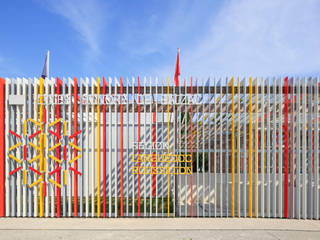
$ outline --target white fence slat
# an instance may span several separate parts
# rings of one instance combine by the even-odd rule
[[[87,170],[84,172],[84,176],[86,185],[85,192],[85,207],[86,205],[85,216],[88,217],[89,217],[89,197],[90,199],[89,190],[90,183],[89,178],[89,172],[90,166],[89,162],[90,156],[90,142],[89,135],[90,137],[90,132],[89,127],[90,129],[89,112],[89,107],[90,107],[88,102],[87,101],[85,105],[86,111],[86,153],[85,166]],[[90,78],[86,77],[85,82],[86,89],[85,92],[87,96],[89,93],[89,79]]]
[[[109,143],[109,162],[109,180],[108,185],[109,189],[108,194],[109,192],[109,217],[111,217],[112,213],[112,185],[113,181],[112,180],[112,168],[113,164],[112,151],[113,147],[112,146],[112,104],[109,104]],[[109,78],[109,95],[111,95],[112,89],[112,78]]]
[[[267,208],[266,206],[267,213],[267,217],[270,218],[271,216],[271,203],[270,205],[271,197],[271,174],[270,176],[271,170],[271,135],[271,123],[270,125],[271,120],[270,116],[271,108],[271,103],[270,84],[270,80],[268,77],[267,82],[267,151],[267,187],[266,191],[267,193],[266,202]]]
[[[319,185],[319,118],[318,120],[319,114],[318,115],[319,109],[319,95],[318,91],[319,91],[318,81],[318,77],[314,79],[315,96],[314,94],[315,101],[314,99],[314,107],[313,111],[315,114],[314,119],[315,117],[314,134],[315,137],[314,142],[314,147],[315,145],[314,154],[314,166],[315,171],[314,184],[314,218],[319,221],[319,190],[320,192]]]
[[[302,218],[305,219],[307,218],[307,205],[306,207],[307,201],[307,185],[306,187],[307,181],[307,177],[306,173],[307,167],[307,154],[306,150],[307,136],[307,128],[306,109],[307,105],[306,104],[307,93],[306,88],[306,80],[304,77],[302,84]]]
[[[95,152],[96,145],[95,144],[95,138],[96,126],[95,121],[96,123],[95,110],[95,105],[93,100],[91,108],[91,137],[92,135],[91,144],[91,191],[91,216],[94,217],[95,217],[95,185],[96,187],[95,180],[95,170],[96,166],[95,161],[96,161]],[[91,94],[94,95],[95,95],[95,91],[94,91],[97,85],[97,83],[96,81],[92,76],[91,81],[91,90],[92,90]]]

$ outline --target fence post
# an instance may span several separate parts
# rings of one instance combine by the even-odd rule
[[[0,217],[4,217],[5,215],[5,80],[2,78],[0,78]]]

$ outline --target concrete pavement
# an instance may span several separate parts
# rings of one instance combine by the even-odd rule
[[[320,239],[320,221],[308,220],[263,219],[233,218],[173,218],[169,219],[151,218],[100,219],[82,218],[61,218],[63,219],[51,218],[42,219],[36,218],[0,218],[0,239],[78,239],[150,239],[229,239],[288,239],[292,240],[297,239]]]

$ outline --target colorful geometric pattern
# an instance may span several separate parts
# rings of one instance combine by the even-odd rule
[[[15,156],[10,153],[9,157],[16,161],[20,166],[10,172],[10,176],[21,170],[24,174],[24,183],[26,186],[27,182],[28,171],[32,171],[40,176],[39,178],[28,186],[31,188],[37,185],[41,182],[46,186],[49,183],[53,184],[60,188],[61,188],[61,184],[57,183],[54,178],[50,178],[52,176],[62,169],[61,166],[48,173],[48,178],[44,177],[47,170],[47,162],[46,160],[48,157],[61,164],[62,164],[62,159],[57,158],[54,154],[54,150],[55,150],[59,147],[63,147],[64,151],[64,159],[67,160],[67,146],[70,145],[74,149],[80,152],[83,150],[80,147],[70,141],[64,145],[60,142],[52,146],[47,146],[49,136],[44,132],[44,148],[48,150],[48,155],[45,159],[44,164],[44,170],[41,172],[30,166],[24,170],[23,160],[19,159]],[[40,134],[42,133],[41,129],[29,135],[27,131],[28,127],[28,123],[34,124],[39,127],[41,126],[41,123],[33,119],[29,119],[24,122],[24,135],[28,137],[29,140],[34,140],[35,137],[39,136],[36,140],[40,141]],[[29,162],[30,164],[36,161],[40,162],[41,152],[40,154],[41,148],[37,145],[32,142],[32,141],[28,141],[29,145],[36,150],[38,154],[33,159],[28,160],[27,155],[27,150],[28,146],[26,144],[23,146],[24,152],[24,160]],[[76,174],[81,176],[83,174],[71,166],[76,161],[83,156],[79,154],[68,162],[70,166],[68,169]],[[67,122],[64,122],[62,118],[60,118],[51,123],[47,123],[49,127],[52,128],[59,122],[63,124],[64,128],[64,133],[67,134]],[[61,137],[52,129],[48,129],[49,134],[51,134],[61,141]],[[9,149],[10,152],[15,149],[22,145],[22,141],[20,141]],[[22,136],[15,132],[10,129],[10,133],[17,138],[22,140]],[[81,134],[81,130],[66,138],[71,140],[75,137]],[[65,180],[65,184],[67,184],[66,179]],[[46,120],[44,123],[46,124]]]

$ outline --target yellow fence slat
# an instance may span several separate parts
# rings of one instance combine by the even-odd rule
[[[31,188],[38,184],[39,184],[42,180],[41,176],[40,178],[28,186]]]
[[[61,160],[54,156],[50,154],[49,157],[56,161],[56,162],[61,163],[62,163],[62,160]]]
[[[77,156],[69,161],[70,164],[82,157],[81,153],[80,155]]]
[[[58,187],[61,188],[61,184],[58,183],[52,179],[49,179],[49,181]]]
[[[43,172],[44,170],[44,135],[43,137],[44,129],[44,125],[42,124],[44,120],[44,80],[41,76],[40,81],[40,124],[41,129],[40,142],[40,172]],[[42,217],[44,216],[44,185],[42,181],[40,183],[40,212],[39,216]],[[43,176],[41,176],[41,179],[43,179]]]
[[[49,149],[49,152],[52,151],[58,147],[62,145],[62,144],[60,141],[59,143],[55,145]]]
[[[231,157],[232,173],[232,217],[234,217],[235,207],[235,138],[235,130],[234,107],[234,76],[232,79],[232,153]]]
[[[31,163],[38,159],[40,159],[41,155],[40,157],[40,154],[38,155],[30,160],[29,159],[29,163]]]
[[[9,154],[9,157],[13,159],[20,164],[23,162],[21,161],[23,160],[19,159],[11,154]]]
[[[31,146],[39,151],[40,151],[40,147],[31,142],[29,142],[29,146],[30,144]]]
[[[51,127],[58,123],[62,121],[62,118],[60,118],[58,119],[53,122],[49,124],[49,127]]]
[[[71,146],[79,151],[82,151],[82,147],[81,149],[80,147],[76,145],[71,142],[69,142],[69,146],[70,144]]]
[[[37,121],[31,118],[29,118],[28,121],[30,121],[40,127],[41,127],[41,123],[40,123]],[[40,98],[41,98],[41,97],[40,96]],[[42,98],[43,100],[43,97]],[[41,107],[40,106],[40,108],[41,108]]]
[[[22,146],[22,142],[20,142],[18,143],[13,146],[9,148],[9,151],[11,151],[16,148],[20,146],[21,144]]]
[[[27,170],[24,170],[24,185],[27,185]]]

